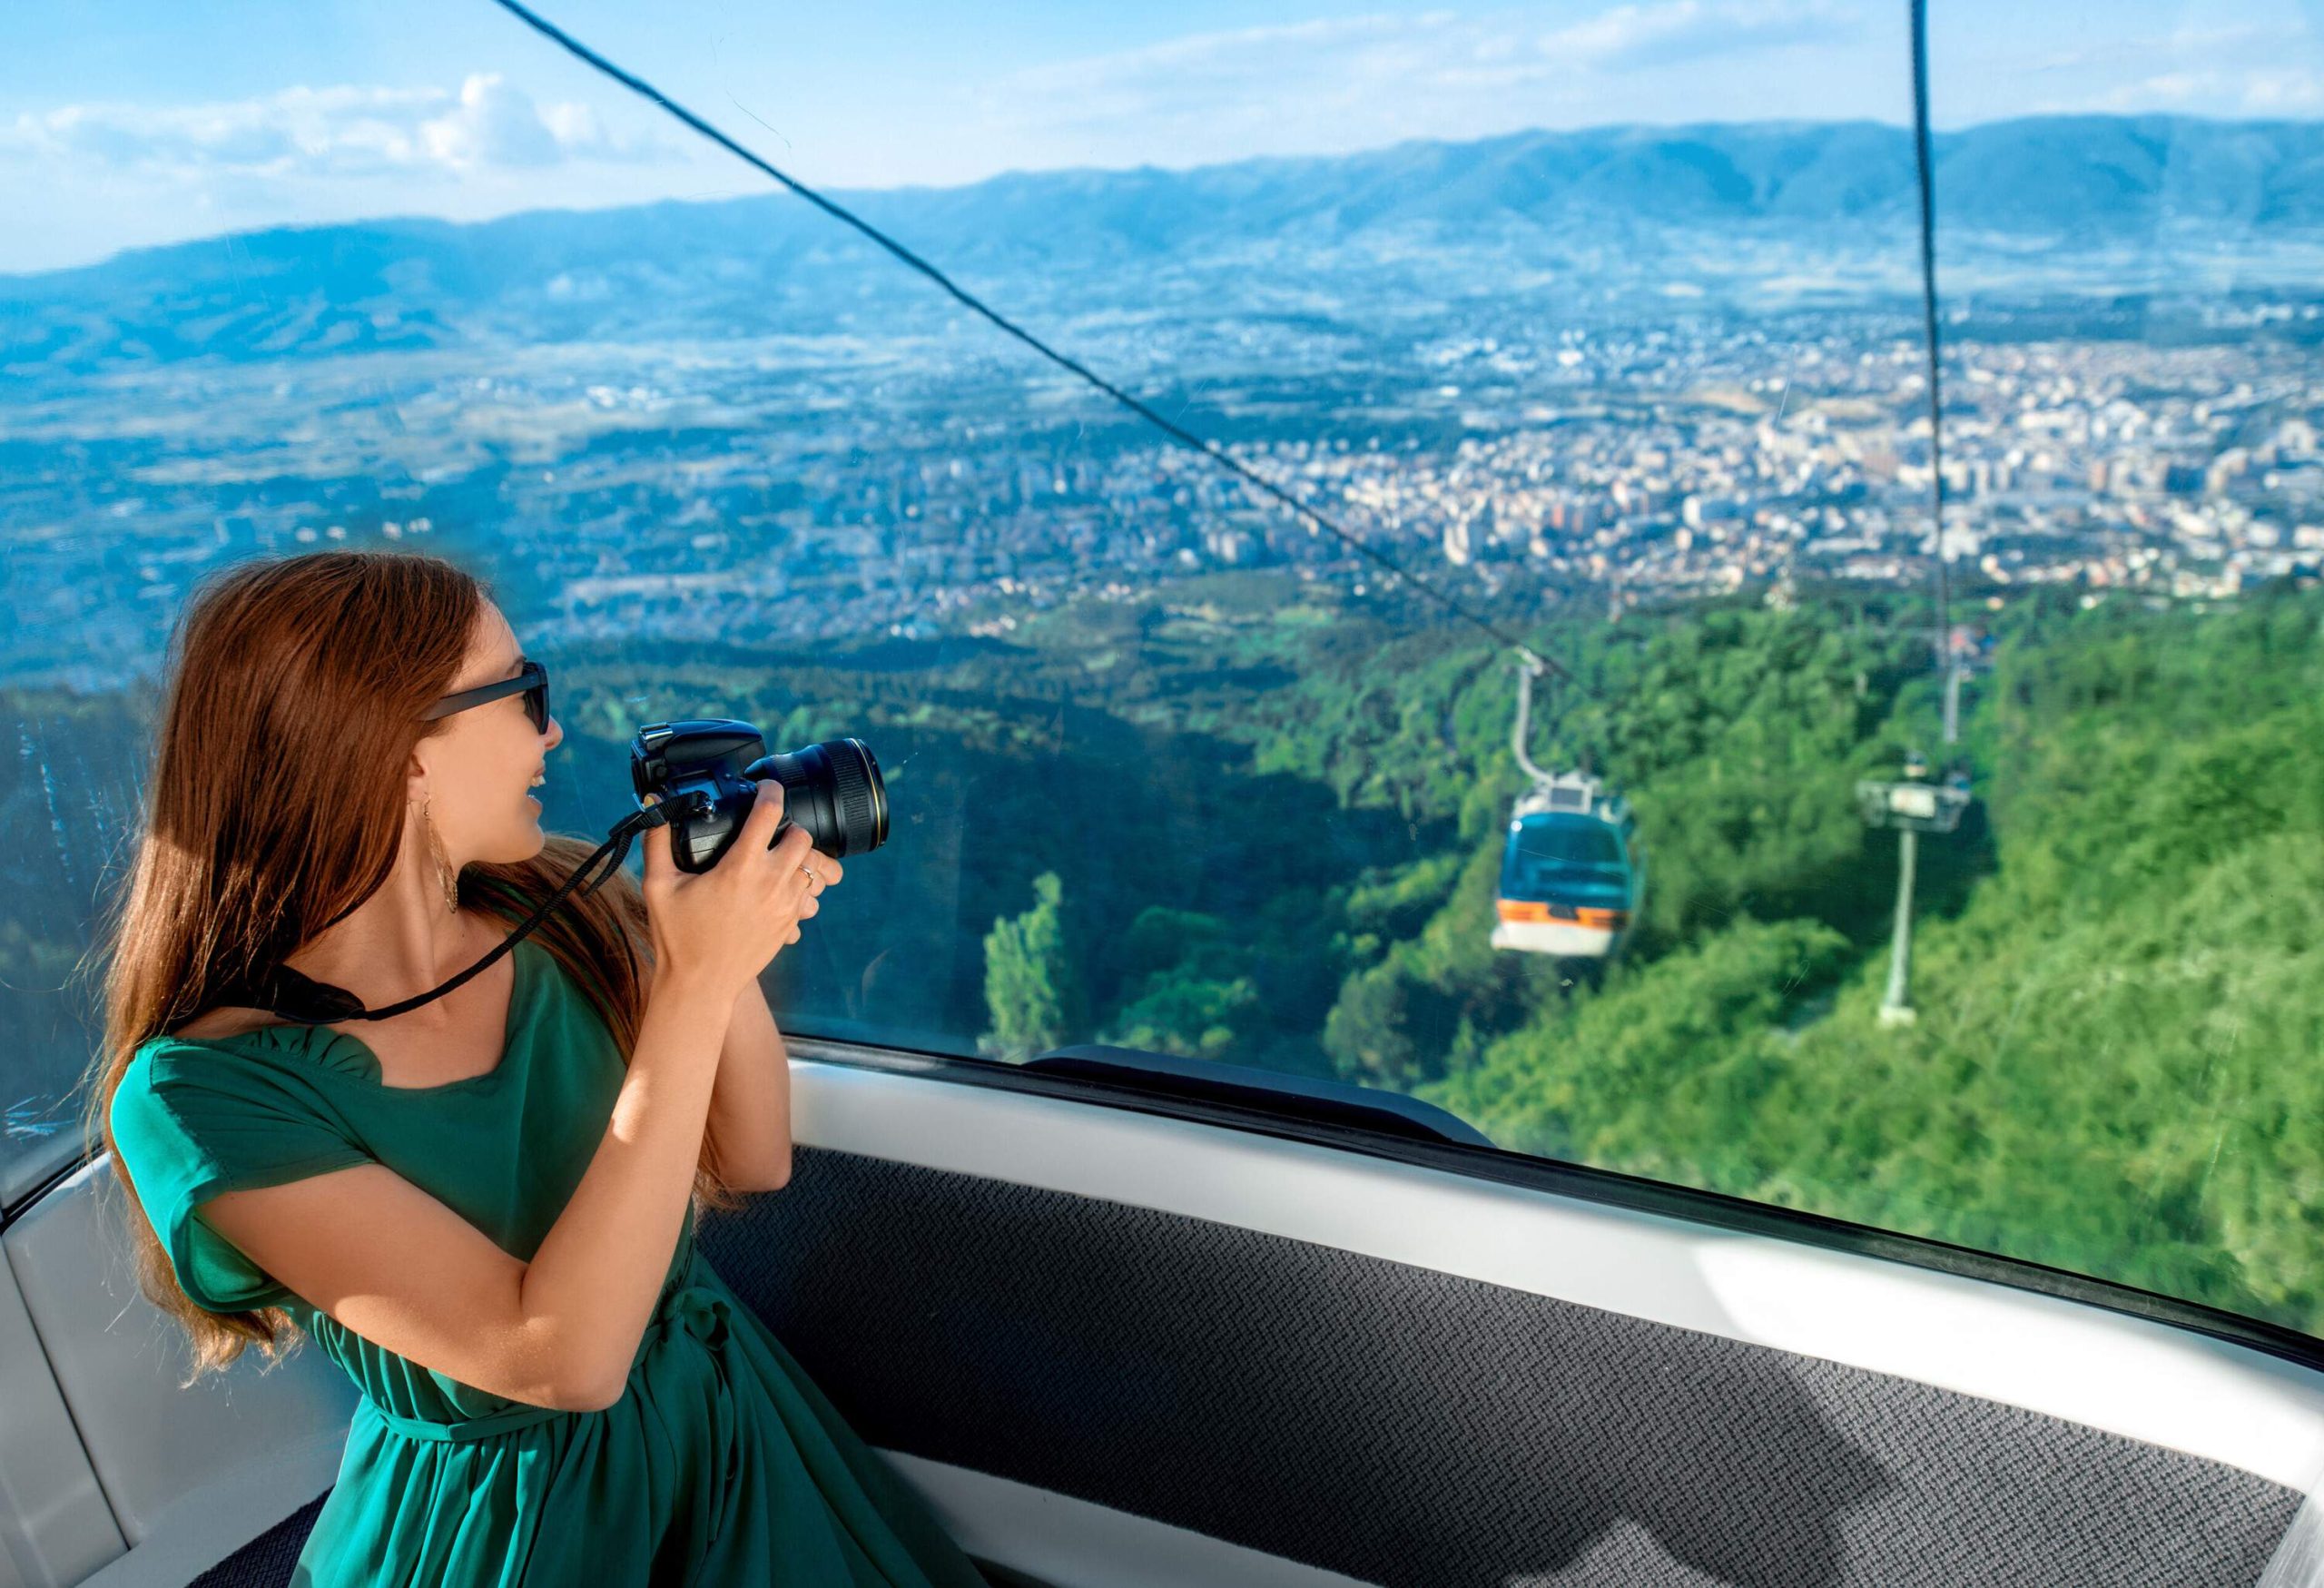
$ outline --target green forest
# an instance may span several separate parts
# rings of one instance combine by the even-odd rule
[[[1896,835],[1861,825],[1853,784],[1941,746],[1925,609],[1856,592],[1571,619],[1534,636],[1579,681],[1549,695],[1535,757],[1601,768],[1631,797],[1650,858],[1650,890],[1627,954],[1602,975],[1486,946],[1504,818],[1521,781],[1509,750],[1515,678],[1505,655],[1462,630],[1415,630],[1258,578],[1220,577],[1149,599],[1059,609],[974,654],[889,655],[886,673],[832,664],[832,695],[783,724],[787,739],[855,730],[899,750],[898,809],[918,809],[921,757],[944,791],[941,855],[871,857],[850,874],[950,910],[902,952],[926,976],[915,1021],[1004,1057],[1096,1040],[1393,1087],[1450,1108],[1508,1147],[1937,1238],[2119,1280],[2314,1331],[2324,1330],[2324,597],[2290,590],[2211,610],[2057,594],[1976,609],[1989,653],[1965,690],[1959,746],[1979,799],[1959,833],[1922,841],[1911,1027],[1878,1026],[1896,888]],[[879,1026],[898,1017],[875,992],[842,1012]],[[832,962],[854,973],[882,953],[869,936]],[[803,1006],[832,989],[802,972]]]
[[[1939,746],[1927,609],[1897,595],[1833,589],[1627,613],[1562,611],[1526,634],[1576,677],[1539,702],[1535,759],[1601,770],[1631,799],[1651,874],[1628,952],[1602,973],[1487,946],[1504,823],[1522,781],[1509,749],[1515,679],[1509,656],[1467,628],[1429,626],[1282,574],[1243,572],[1053,608],[990,633],[789,653],[735,647],[554,660],[566,743],[551,760],[548,824],[600,835],[627,807],[626,741],[656,717],[732,715],[763,725],[771,749],[859,734],[887,770],[893,828],[770,975],[791,1029],[1005,1060],[1093,1040],[1399,1090],[1452,1109],[1507,1147],[1999,1251],[2324,1332],[2324,593],[2275,590],[2209,609],[2051,592],[1966,608],[1990,643],[1964,697],[1960,745],[1978,800],[1958,833],[1922,840],[1911,1027],[1878,1025],[1896,877],[1896,835],[1861,825],[1853,784]],[[138,744],[150,699],[21,698],[21,743],[5,794],[21,830],[118,829],[135,800],[128,763],[103,746]],[[64,842],[19,850],[14,912],[0,926],[0,993],[24,1030],[71,1023],[53,992],[82,952],[100,856]]]

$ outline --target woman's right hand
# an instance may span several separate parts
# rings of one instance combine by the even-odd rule
[[[784,946],[800,941],[799,924],[820,908],[803,866],[813,863],[827,885],[837,879],[838,863],[814,853],[806,829],[795,825],[775,840],[785,804],[782,783],[770,777],[757,783],[755,798],[741,830],[707,873],[683,873],[675,864],[668,824],[645,830],[644,889],[657,976],[674,969],[737,998]]]

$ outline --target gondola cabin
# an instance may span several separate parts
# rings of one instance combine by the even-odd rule
[[[1491,938],[1492,947],[1581,959],[1604,959],[1617,953],[1642,902],[1643,870],[1633,821],[1624,800],[1606,794],[1596,778],[1574,772],[1544,779],[1519,799],[1511,815],[1496,902],[1497,919]]]

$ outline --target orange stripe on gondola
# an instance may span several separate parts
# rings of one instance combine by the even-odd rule
[[[1574,908],[1570,914],[1553,915],[1547,902],[1496,900],[1499,919],[1503,922],[1525,924],[1565,924],[1610,932],[1619,932],[1626,927],[1629,914],[1624,911],[1581,907]]]

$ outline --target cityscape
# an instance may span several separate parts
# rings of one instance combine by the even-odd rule
[[[919,347],[857,344],[778,364],[775,348],[510,351],[489,376],[433,351],[176,371],[19,401],[5,419],[13,467],[0,485],[11,540],[5,676],[20,684],[72,678],[80,656],[148,655],[195,577],[244,556],[335,544],[421,544],[456,529],[488,538],[496,565],[538,597],[533,623],[548,650],[612,638],[791,643],[822,637],[1006,633],[1024,613],[1217,568],[1283,567],[1364,594],[1381,571],[1202,458],[1087,398],[989,355],[947,363]],[[1783,325],[1704,315],[1657,330],[1529,340],[1523,327],[1381,350],[1372,390],[1232,367],[1200,377],[1192,409],[1229,432],[1228,452],[1406,568],[1481,598],[1586,594],[1621,607],[1809,579],[1915,587],[1929,577],[1929,449],[1919,341],[1866,314]],[[2186,598],[2228,597],[2266,579],[2313,580],[2324,554],[2324,399],[2280,347],[2242,339],[2163,349],[2116,340],[1961,340],[1946,350],[1946,554],[1962,579],[2001,589],[2045,583]]]

